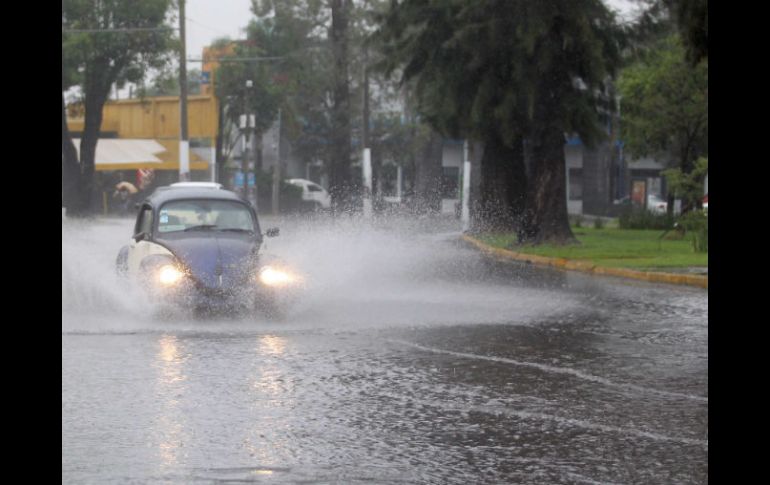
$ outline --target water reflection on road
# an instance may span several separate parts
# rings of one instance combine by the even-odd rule
[[[140,296],[120,288],[111,275],[116,251],[131,231],[128,220],[63,225],[62,312],[62,474],[64,483],[132,481],[178,483],[202,482],[339,483],[706,483],[708,475],[708,297],[705,291],[490,263],[456,242],[454,223],[384,222],[372,228],[349,222],[282,223],[280,236],[266,248],[304,269],[312,283],[298,306],[280,323],[248,318],[190,320],[185,317],[157,320],[141,304]]]

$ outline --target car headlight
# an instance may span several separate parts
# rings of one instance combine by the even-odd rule
[[[180,281],[183,277],[184,273],[174,266],[174,265],[163,265],[158,272],[158,279],[161,284],[168,286],[174,285]]]
[[[262,283],[268,286],[274,287],[287,286],[301,282],[301,277],[284,269],[279,268],[272,266],[265,266],[260,271],[258,277]]]

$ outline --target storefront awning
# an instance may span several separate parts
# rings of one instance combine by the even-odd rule
[[[97,143],[95,167],[95,171],[113,171],[146,169],[179,171],[179,140],[123,139],[99,139]],[[190,155],[190,170],[208,170],[209,163],[191,150]],[[79,157],[80,139],[73,139]]]

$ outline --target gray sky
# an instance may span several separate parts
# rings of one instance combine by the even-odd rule
[[[242,30],[252,17],[250,0],[187,0],[187,57],[197,59],[201,57],[203,47],[209,45],[214,39],[227,36],[233,39],[245,38]],[[637,5],[631,0],[605,0],[611,9],[621,12],[623,17],[634,11]],[[198,64],[191,63],[188,68],[200,68]]]
[[[216,38],[227,37],[235,40],[245,38],[243,30],[253,16],[251,9],[251,0],[187,0],[186,13],[187,59],[201,59],[203,47],[210,45]],[[637,9],[637,3],[632,0],[603,0],[610,8],[619,12],[625,19]],[[187,69],[201,69],[201,63],[188,62]],[[120,91],[120,98],[128,96],[128,87]]]
[[[233,39],[240,39],[246,37],[242,31],[252,17],[250,0],[187,0],[186,7],[187,21],[186,25],[187,47],[187,58],[201,59],[203,47],[209,45],[215,39],[227,36]],[[189,68],[200,68],[200,64],[190,63]]]

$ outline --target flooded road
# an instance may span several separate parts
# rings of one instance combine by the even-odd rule
[[[267,240],[265,251],[288,260],[307,275],[308,287],[282,323],[253,317],[192,319],[183,315],[159,320],[137,292],[120,285],[114,274],[115,255],[130,236],[133,221],[116,219],[85,223],[62,222],[62,483],[565,483],[708,483],[708,293],[702,289],[661,285],[491,262],[458,242],[459,226],[454,220],[381,221],[367,226],[354,220],[262,221],[263,228],[279,224],[282,236]]]

